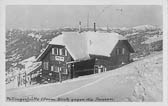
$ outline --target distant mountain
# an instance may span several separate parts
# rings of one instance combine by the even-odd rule
[[[131,28],[138,31],[144,31],[153,30],[157,30],[159,28],[157,26],[147,25],[140,25],[142,26],[138,26]]]
[[[161,30],[163,29],[157,26],[149,25],[141,25],[139,26],[131,27],[127,27],[115,28],[111,28],[112,30],[113,31],[118,33],[122,35],[130,34],[140,32],[152,31]]]
[[[37,57],[44,49],[48,44],[49,40],[50,42],[52,38],[57,36],[61,33],[57,30],[42,30],[38,31],[32,30],[23,30],[15,29],[11,30],[8,30],[6,33],[6,70],[7,72],[11,72],[15,70],[17,66],[20,69],[24,68],[24,66],[18,63],[21,61],[28,58],[33,56]]]

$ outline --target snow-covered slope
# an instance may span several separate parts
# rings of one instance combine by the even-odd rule
[[[29,58],[33,56],[36,56],[36,58],[47,45],[50,40],[54,37],[60,34],[59,31],[55,30],[41,30],[37,31],[33,30],[27,30],[11,29],[12,30],[7,30],[6,35],[6,72],[13,72],[15,67],[22,69],[23,67],[23,65],[19,63],[23,60]]]
[[[143,44],[151,44],[151,43],[163,40],[163,36],[161,35],[155,35],[157,36],[147,37],[149,38],[145,41],[141,43]]]
[[[162,84],[162,52],[157,52],[145,57],[139,61],[134,62],[117,69],[102,73],[98,74],[81,77],[75,79],[64,81],[61,83],[56,83],[44,85],[36,86],[28,88],[24,88],[7,90],[7,100],[11,99],[10,98],[10,97],[21,98],[26,100],[26,98],[36,97],[41,101],[103,101],[101,102],[108,101],[135,101],[133,102],[140,101],[154,101],[152,102],[158,101],[162,102],[162,97],[163,93]],[[31,99],[27,100],[28,101]]]

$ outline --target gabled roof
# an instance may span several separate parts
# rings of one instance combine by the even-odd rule
[[[61,45],[65,46],[65,47],[71,55],[72,56],[74,60],[78,60],[83,59],[81,60],[85,59],[89,59],[90,58],[88,53],[87,42],[87,36],[86,38],[85,33],[71,32],[63,32],[63,34],[58,36],[59,37],[55,37],[49,44],[54,45]]]
[[[89,54],[98,55],[106,56],[110,57],[110,54],[120,39],[121,40],[126,40],[126,38],[121,35],[120,35],[116,33],[107,33],[103,32],[105,33],[93,32],[90,32],[86,33],[86,35],[88,39],[89,43],[88,47],[89,51],[88,52]]]
[[[90,59],[90,55],[98,55],[110,57],[110,54],[115,47],[118,42],[118,41],[122,40],[126,40],[127,42],[127,39],[121,35],[120,35],[116,33],[95,32],[81,32],[83,33],[75,32],[63,32],[62,34],[52,39],[52,41],[48,44],[51,45],[60,45],[65,46],[65,47],[68,51],[74,60],[85,60]],[[133,48],[129,45],[128,44],[129,48]],[[130,52],[133,52],[132,49],[130,49]]]

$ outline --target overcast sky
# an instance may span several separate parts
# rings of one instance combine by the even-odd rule
[[[148,6],[150,5],[144,5],[139,6],[133,5],[131,6],[127,5],[107,5],[103,5],[99,6],[95,5],[86,5],[88,6],[80,5],[49,5],[12,5],[14,6],[10,5],[6,7],[6,24],[7,28],[25,28],[29,29],[32,28],[49,28],[70,27],[77,27],[79,22],[80,21],[81,21],[83,26],[87,26],[87,19],[89,19],[89,27],[93,27],[93,22],[96,22],[97,26],[104,27],[108,26],[115,27],[130,27],[140,25],[144,25],[148,24],[153,25],[162,26],[162,7],[160,6],[154,5]]]

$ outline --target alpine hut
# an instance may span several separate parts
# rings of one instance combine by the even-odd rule
[[[91,32],[64,32],[60,35],[52,39],[52,40],[46,48],[39,56],[36,61],[42,61],[42,74],[43,78],[50,79],[48,80],[60,81],[73,78],[80,76],[98,73],[110,70],[129,63],[130,61],[130,53],[133,53],[134,51],[132,47],[126,38],[116,33],[98,32],[95,31]]]

